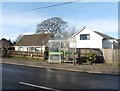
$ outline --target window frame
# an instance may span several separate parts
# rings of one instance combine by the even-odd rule
[[[80,40],[90,40],[90,34],[80,34]],[[86,37],[87,38],[82,38],[82,37]],[[89,35],[89,39],[88,37]]]

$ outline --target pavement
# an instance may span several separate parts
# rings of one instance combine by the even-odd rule
[[[42,68],[57,69],[62,70],[73,71],[80,72],[91,73],[106,74],[115,75],[119,75],[119,67],[114,65],[108,65],[104,63],[94,63],[93,65],[81,64],[80,65],[71,63],[49,63],[45,60],[46,61],[33,59],[17,58],[2,58],[2,61],[0,61],[1,63],[12,64],[26,66],[37,67]]]

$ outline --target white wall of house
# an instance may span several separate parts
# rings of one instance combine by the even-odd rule
[[[18,48],[18,46],[13,46],[15,47],[15,51],[18,51],[19,46]]]
[[[26,46],[14,46],[16,51],[28,51],[28,47]]]
[[[45,46],[15,46],[15,50],[18,51],[31,51],[35,52],[36,51],[44,52],[45,50]]]
[[[86,28],[80,32],[75,36],[76,42],[76,48],[102,48],[102,39],[104,38],[94,32],[89,30],[89,29]],[[87,34],[90,35],[88,39],[86,40],[79,39],[81,38],[79,37],[83,34]],[[74,44],[72,46],[72,43],[70,43],[70,48],[74,48],[72,47]]]

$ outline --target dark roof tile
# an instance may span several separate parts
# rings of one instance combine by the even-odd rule
[[[96,33],[106,39],[114,39],[114,38],[105,34],[101,33],[97,31],[93,31]]]
[[[49,33],[47,34],[38,34],[28,35],[24,35],[21,39],[15,46],[42,46],[44,44],[45,46],[52,35],[53,34]]]

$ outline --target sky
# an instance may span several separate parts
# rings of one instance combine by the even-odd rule
[[[93,31],[98,31],[109,35],[115,38],[118,38],[118,2],[95,2],[94,0],[91,2],[87,2],[81,1],[68,4],[54,7],[44,9],[40,9],[27,12],[25,12],[19,13],[22,11],[36,8],[45,7],[51,5],[57,4],[60,3],[64,3],[62,2],[13,2],[15,1],[9,2],[1,2],[2,6],[0,9],[1,12],[2,10],[2,14],[0,14],[0,19],[2,19],[2,21],[0,21],[0,39],[3,38],[9,39],[13,41],[20,35],[30,34],[34,34],[36,31],[36,27],[38,23],[40,23],[45,20],[54,17],[59,17],[65,21],[68,22],[69,27],[71,27],[75,26],[77,29],[78,30],[85,26],[89,29]],[[70,31],[69,29],[68,31]]]

